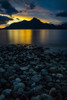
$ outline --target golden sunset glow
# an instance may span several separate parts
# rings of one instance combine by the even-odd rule
[[[13,15],[12,18],[13,16],[13,20],[8,22],[7,25],[11,25],[10,24],[19,22],[25,20],[29,21],[33,18],[27,17],[19,16]]]
[[[7,25],[11,25],[10,24],[19,22],[19,20],[15,19],[13,20],[8,22]]]
[[[5,23],[4,25],[0,25],[0,28],[5,28],[6,27]]]
[[[28,17],[24,16],[16,15],[12,15],[12,17],[17,18],[21,20],[27,20],[29,21],[33,18],[31,17],[30,17],[26,16]]]
[[[49,21],[40,19],[40,21],[44,23],[49,23],[47,24],[51,23]]]
[[[31,44],[32,40],[31,42],[32,38],[32,30],[8,30],[9,34],[10,45],[11,44]]]
[[[13,17],[13,21],[10,21],[6,24],[9,25],[13,23],[16,23],[24,20],[31,21],[33,17],[28,17],[16,15],[11,16]],[[46,19],[45,21],[41,19],[39,20],[44,23],[49,23]]]
[[[33,17],[28,17],[30,16],[25,17],[25,16],[14,15],[11,17],[18,18],[20,20],[27,20],[28,21],[32,20]],[[46,21],[48,20],[37,18],[40,19],[41,22],[45,23],[49,23],[49,21]]]
[[[31,17],[27,16],[29,17],[17,15],[12,15],[12,17],[10,17],[7,15],[6,14],[7,17],[12,18],[14,19],[12,20],[10,20],[6,23],[8,24],[0,25],[0,28],[5,28],[7,26],[12,25],[10,24],[15,23],[25,20],[30,21],[34,18],[32,17]],[[41,22],[45,23],[49,23],[49,21],[48,21],[44,19],[45,20],[38,18]],[[2,14],[1,16],[3,16]]]

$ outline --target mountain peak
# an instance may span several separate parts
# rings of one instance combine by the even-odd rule
[[[31,21],[34,22],[40,22],[40,20],[39,19],[34,17]]]
[[[31,21],[26,21],[26,20],[16,23],[14,23],[4,29],[67,29],[66,25],[62,25],[58,26],[53,24],[43,23],[37,18],[34,17]]]

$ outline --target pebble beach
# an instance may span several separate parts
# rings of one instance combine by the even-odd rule
[[[67,50],[59,49],[53,48],[55,49],[44,47],[39,46],[23,45],[9,45],[7,46],[0,46],[0,100],[67,100]]]

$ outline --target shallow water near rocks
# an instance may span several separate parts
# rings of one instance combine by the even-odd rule
[[[20,45],[11,45],[7,46],[1,46],[0,49],[0,83],[0,100],[17,100],[17,98],[19,98],[18,100],[58,100],[59,97],[59,100],[66,100],[67,88],[67,51],[60,49],[59,50],[48,48],[43,47],[31,46],[30,50],[25,44],[24,46]]]
[[[66,44],[67,42],[65,42],[67,38],[66,30],[2,30],[0,32],[0,71],[0,100],[66,100],[67,98],[67,48]],[[41,32],[43,31],[43,33]]]

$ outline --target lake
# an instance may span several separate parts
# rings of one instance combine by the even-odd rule
[[[46,45],[54,45],[54,46],[58,45],[61,46],[59,45],[67,46],[67,30],[33,30],[29,29],[31,30],[26,30],[20,29],[22,30],[0,30],[0,45],[15,44],[23,44],[21,45],[27,44],[31,44]]]

